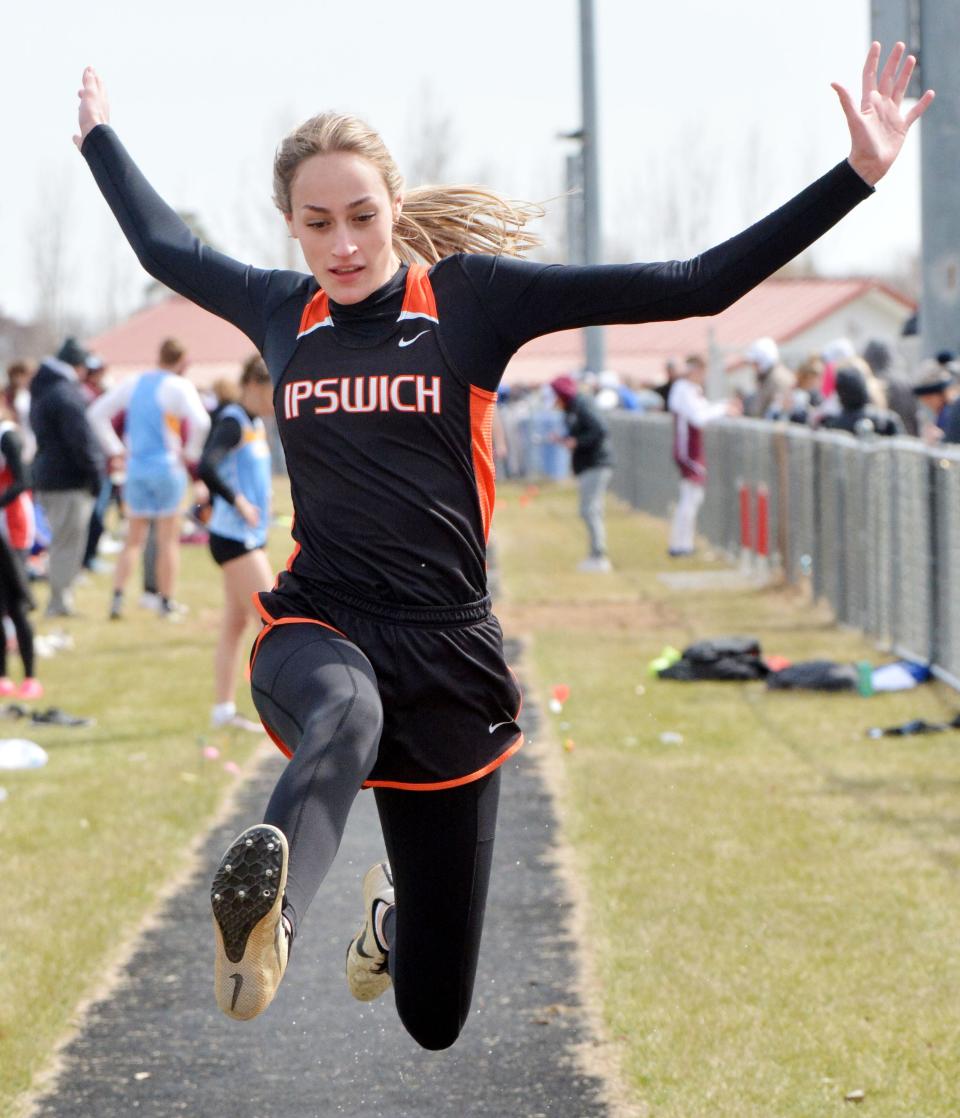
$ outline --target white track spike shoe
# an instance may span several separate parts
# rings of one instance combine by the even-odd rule
[[[286,838],[280,830],[267,824],[258,824],[243,831],[230,846],[222,858],[213,880],[211,895],[216,942],[215,977],[216,1000],[221,1010],[233,1019],[248,1020],[260,1014],[272,1001],[286,968],[288,955],[288,937],[281,913],[287,875],[288,849]]]
[[[387,953],[377,935],[378,930],[382,933],[382,923],[384,911],[395,903],[393,880],[389,865],[384,862],[375,865],[368,870],[363,879],[365,921],[358,934],[351,942],[347,950],[346,971],[348,986],[353,997],[364,1002],[371,1001],[380,996],[391,983],[387,962]]]

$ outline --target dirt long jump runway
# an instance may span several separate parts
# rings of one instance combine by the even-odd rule
[[[197,1118],[536,1118],[601,1118],[607,1114],[598,1081],[581,1071],[572,1053],[590,1038],[576,994],[574,952],[566,932],[566,897],[549,855],[554,824],[550,801],[527,749],[505,766],[495,865],[472,1015],[457,1046],[445,1053],[424,1052],[402,1031],[389,994],[366,1007],[350,998],[343,975],[345,948],[361,917],[360,877],[382,854],[372,794],[363,792],[353,813],[337,861],[301,930],[286,978],[272,1007],[259,1019],[242,1025],[220,1015],[212,996],[212,940],[207,892],[209,872],[236,831],[258,819],[282,760],[278,754],[242,792],[235,814],[211,835],[202,855],[203,868],[171,899],[134,954],[116,991],[89,1011],[80,1033],[65,1051],[61,1075],[32,1113],[43,1118],[170,1118],[181,1114]],[[528,738],[536,732],[532,710],[524,718]]]

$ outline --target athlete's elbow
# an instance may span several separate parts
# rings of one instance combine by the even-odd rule
[[[734,294],[728,291],[718,292],[708,291],[700,292],[698,303],[698,309],[694,312],[697,316],[710,317],[716,316],[726,310],[736,302],[744,292],[739,291]]]

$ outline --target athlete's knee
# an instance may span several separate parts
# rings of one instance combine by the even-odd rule
[[[440,1051],[451,1047],[459,1037],[467,1013],[461,1013],[459,1005],[452,1005],[442,996],[435,998],[405,998],[397,991],[396,1003],[399,1017],[406,1031],[422,1048],[433,1051]]]
[[[328,696],[310,712],[303,725],[302,742],[325,749],[334,748],[340,759],[353,758],[364,778],[376,760],[383,723],[382,705],[377,690],[364,681],[351,693]]]

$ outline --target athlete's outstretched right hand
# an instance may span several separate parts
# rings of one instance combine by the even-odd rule
[[[80,100],[79,111],[79,134],[73,137],[74,142],[79,149],[88,133],[97,125],[109,123],[109,106],[107,96],[102,81],[93,68],[88,66],[83,72],[81,89],[77,92]]]

